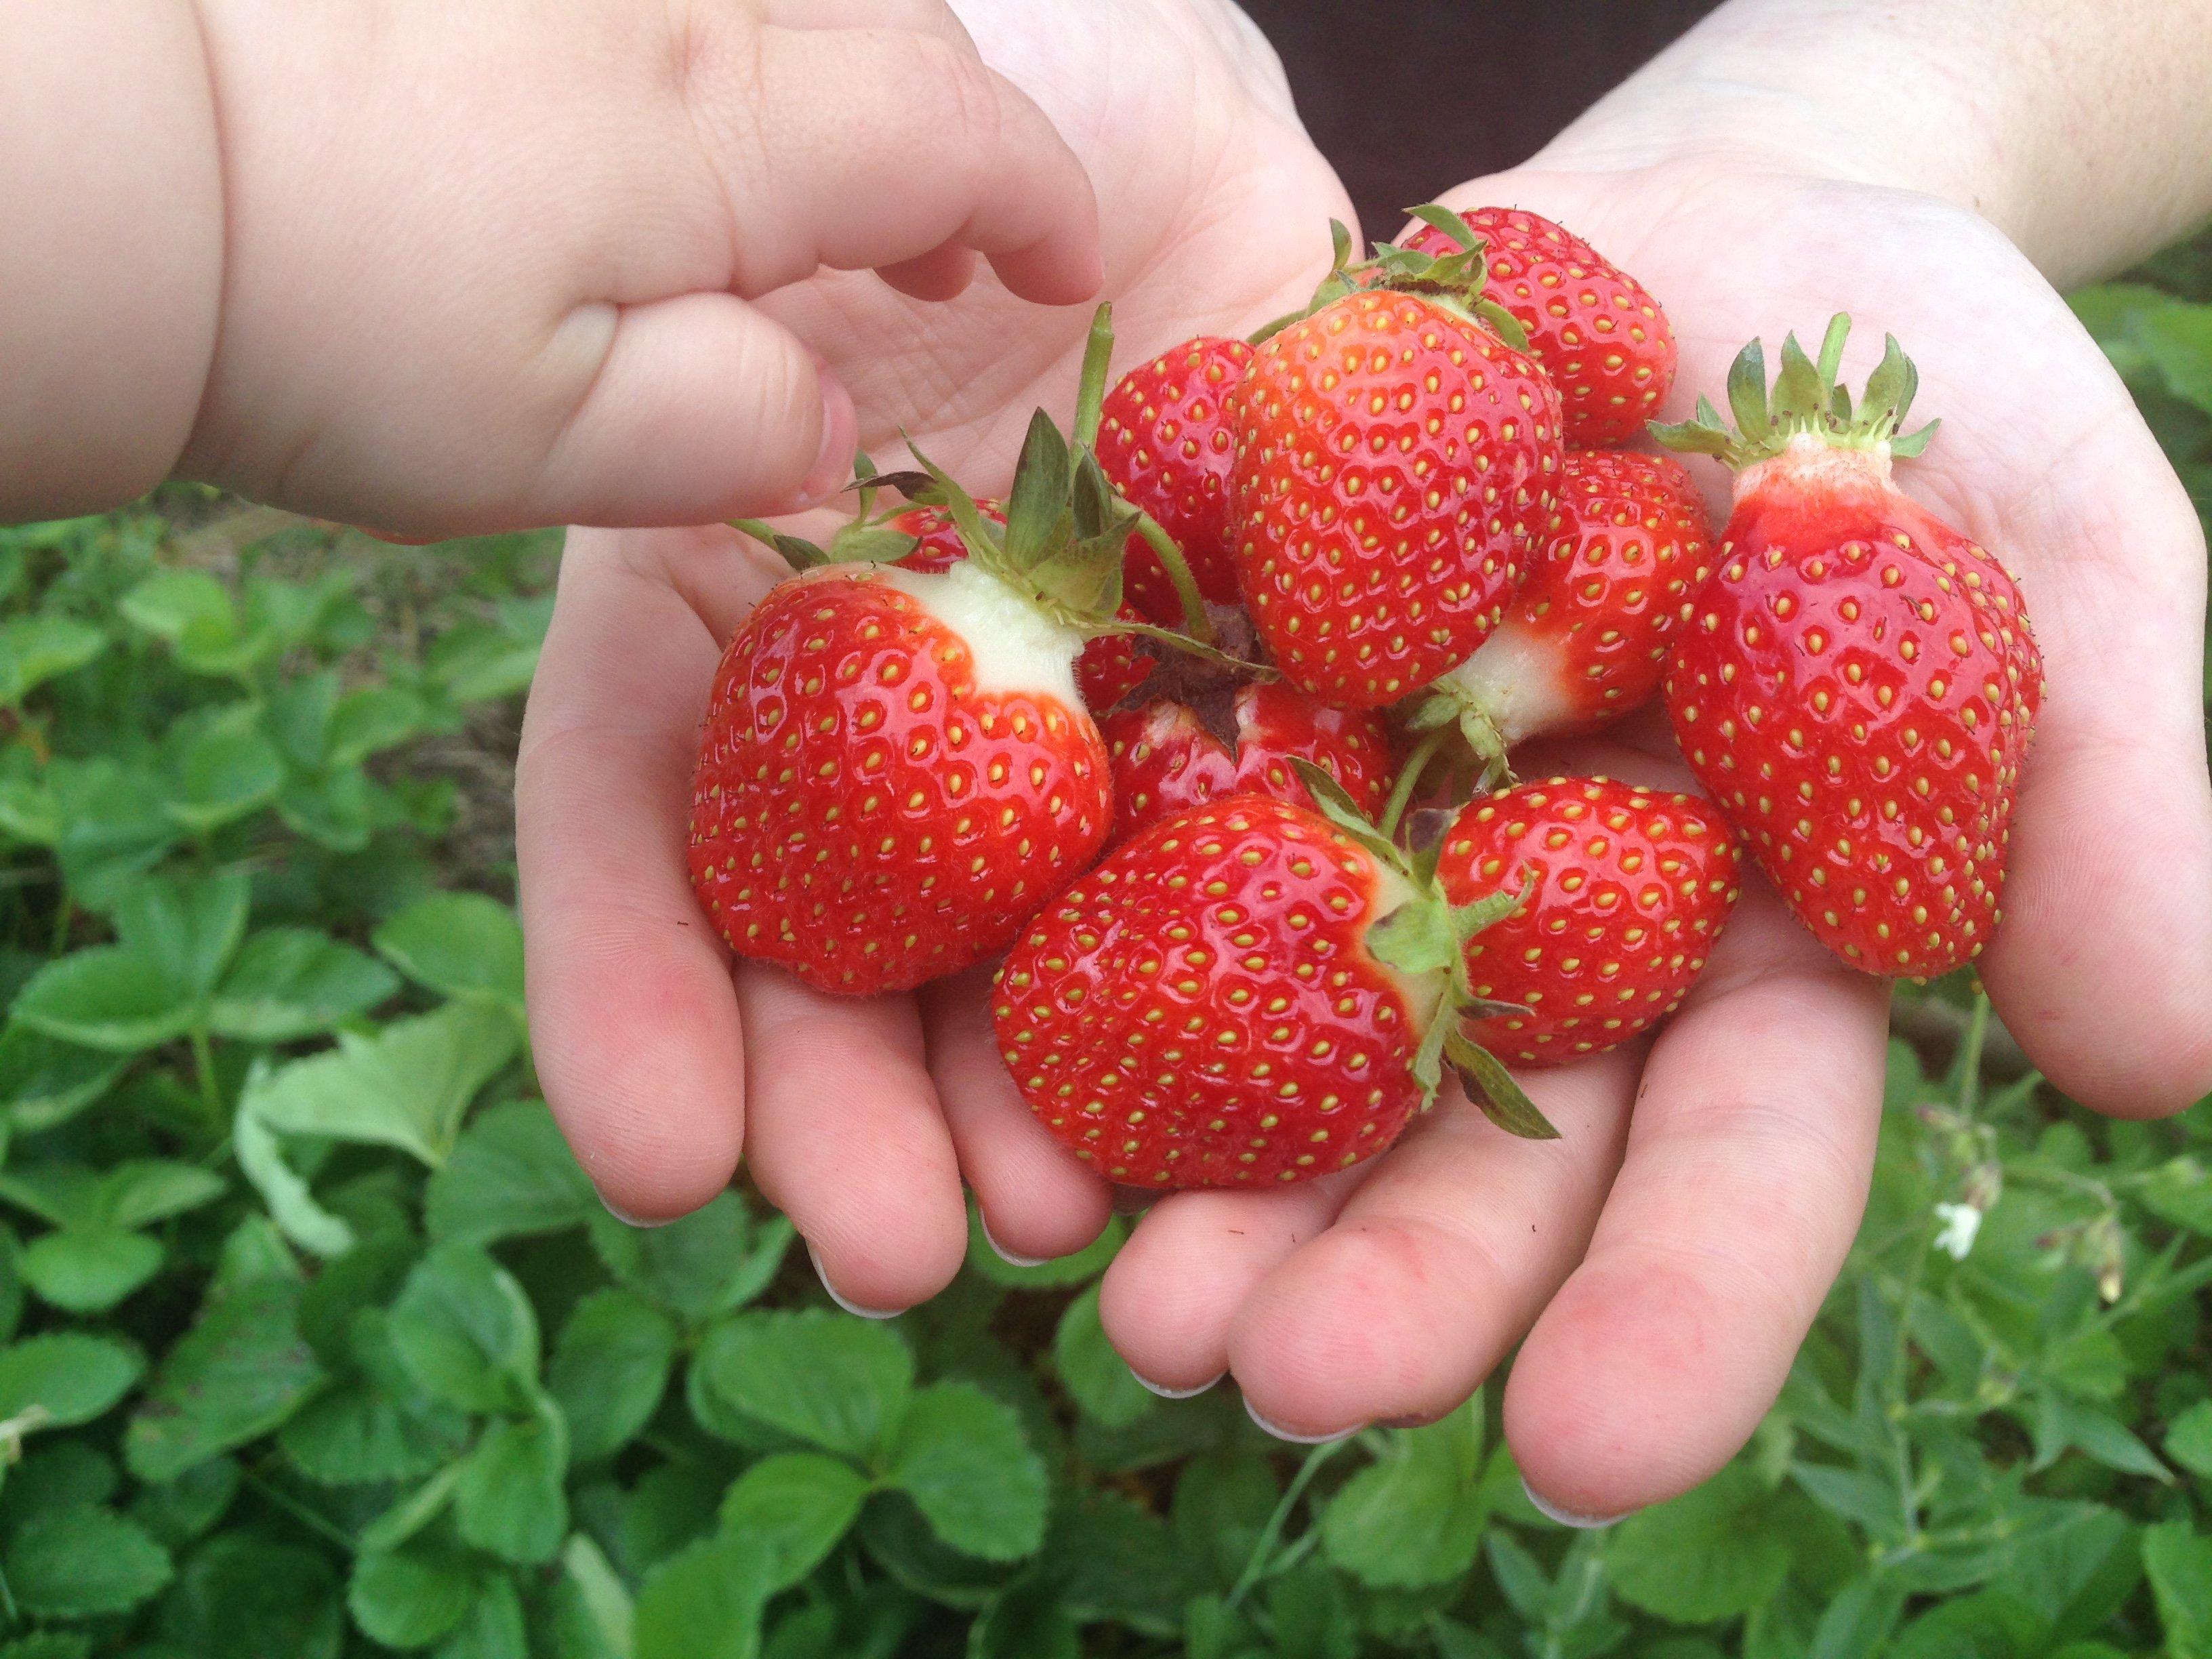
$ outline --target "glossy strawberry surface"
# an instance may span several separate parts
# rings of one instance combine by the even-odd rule
[[[1535,364],[1475,323],[1426,298],[1384,290],[1359,292],[1332,302],[1267,340],[1229,402],[1237,435],[1231,527],[1241,586],[1258,631],[1288,681],[1329,702],[1363,709],[1395,702],[1463,660],[1486,638],[1544,544],[1563,462],[1559,398]]]
[[[994,951],[1097,853],[1111,823],[1109,769],[1101,738],[1073,692],[1073,635],[1015,637],[1044,626],[1035,613],[1007,609],[994,580],[964,563],[941,575],[835,566],[786,582],[767,598],[730,643],[713,687],[695,787],[689,860],[695,887],[716,926],[738,955],[777,963],[823,990],[857,994],[908,988]],[[965,631],[947,615],[990,619]]]
[[[1739,895],[1741,870],[1735,835],[1711,802],[1600,778],[1556,778],[1521,786],[1468,804],[1445,830],[1437,875],[1457,903],[1529,886],[1522,908],[1474,935],[1464,953],[1475,995],[1525,1006],[1529,1014],[1496,1015],[1470,1023],[1468,1034],[1501,1059],[1522,1064],[1557,1064],[1613,1047],[1642,1034],[1674,1009],[1699,973]]]
[[[1182,552],[1202,597],[1213,603],[1234,604],[1238,599],[1237,575],[1228,551],[1229,484],[1234,437],[1226,411],[1226,393],[1243,376],[1254,355],[1252,346],[1235,337],[1198,337],[1127,372],[1103,399],[1097,452],[1103,471],[1127,500],[1158,520]],[[1180,617],[1179,599],[1156,554],[1139,537],[1131,537],[1125,569],[1127,596],[1144,617],[1170,623]]]
[[[1665,313],[1643,285],[1563,227],[1527,210],[1486,207],[1463,211],[1461,216],[1485,244],[1489,272],[1484,295],[1504,307],[1527,331],[1530,350],[1560,392],[1568,441],[1588,448],[1613,446],[1634,438],[1654,416],[1673,384],[1677,367],[1677,345]],[[1407,238],[1403,245],[1441,256],[1454,250],[1449,237],[1425,224]]]
[[[1012,951],[996,981],[993,1008],[999,1046],[1023,1096],[1048,1130],[1113,1181],[1156,1188],[1267,1186],[1346,1169],[1389,1146],[1424,1096],[1408,1070],[1431,1006],[1408,1006],[1407,983],[1367,953],[1365,927],[1396,902],[1390,876],[1369,852],[1306,807],[1241,795],[1168,818],[1111,854],[1044,909]]]
[[[890,527],[917,538],[916,547],[896,562],[900,568],[927,573],[940,573],[967,557],[967,549],[950,514],[940,507],[919,503],[892,517]],[[1006,522],[1003,506],[996,501],[981,498],[975,504],[986,520],[1002,526]]]
[[[1330,708],[1281,683],[1262,681],[1237,689],[1228,718],[1234,721],[1234,746],[1212,730],[1192,706],[1166,698],[1109,714],[1099,722],[1113,769],[1115,808],[1114,841],[1120,842],[1178,811],[1237,793],[1255,793],[1304,804],[1308,795],[1290,763],[1308,760],[1328,772],[1370,817],[1382,809],[1393,783],[1390,730],[1379,715]]]
[[[1670,641],[1711,570],[1712,532],[1703,501],[1682,463],[1668,457],[1626,452],[1577,450],[1567,453],[1551,544],[1490,639],[1449,677],[1492,720],[1504,743],[1590,729],[1644,704],[1658,689]]]
[[[1676,736],[1697,776],[1736,823],[1766,875],[1817,937],[1853,966],[1892,977],[1940,975],[1978,956],[1997,926],[2008,835],[2021,766],[2041,699],[2042,667],[2017,587],[1996,558],[1893,488],[1886,453],[1828,447],[1809,437],[1744,471],[1717,570],[1674,647],[1663,691]]]

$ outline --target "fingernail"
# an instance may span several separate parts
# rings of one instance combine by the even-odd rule
[[[819,379],[822,401],[822,447],[793,504],[793,510],[819,505],[841,491],[852,481],[857,441],[857,415],[852,397],[819,356],[815,357]]]
[[[1623,1516],[1617,1515],[1607,1516],[1585,1515],[1558,1506],[1541,1497],[1523,1477],[1521,1482],[1529,1503],[1540,1513],[1555,1522],[1573,1528],[1587,1530],[1602,1529],[1616,1524]]]
[[[648,1230],[668,1225],[674,1218],[653,1218],[635,1216],[617,1206],[614,1202],[601,1194],[600,1199],[604,1206],[615,1218],[630,1227],[641,1230]]]
[[[1187,1388],[1173,1388],[1154,1382],[1132,1369],[1132,1375],[1146,1389],[1166,1400],[1185,1400],[1202,1395],[1218,1384],[1227,1374],[1224,1370],[1196,1385]]]
[[[904,1310],[897,1309],[873,1309],[856,1304],[840,1292],[823,1267],[818,1253],[810,1242],[807,1247],[809,1257],[824,1291],[836,1305],[848,1313],[864,1319],[879,1321],[893,1318]]]
[[[987,1220],[979,1218],[979,1224],[983,1237],[994,1254],[1008,1265],[1019,1268],[1036,1267],[1051,1258],[1041,1257],[1033,1258],[1018,1255],[1008,1250],[999,1243],[992,1234]]]
[[[1312,1434],[1297,1432],[1278,1425],[1269,1421],[1255,1408],[1248,1397],[1244,1402],[1248,1414],[1255,1425],[1274,1438],[1290,1443],[1305,1445],[1317,1445],[1344,1440],[1357,1433],[1365,1425],[1358,1423],[1340,1431]]]

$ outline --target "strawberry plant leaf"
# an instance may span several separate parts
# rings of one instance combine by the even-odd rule
[[[366,1552],[356,1559],[347,1590],[347,1605],[357,1626],[374,1641],[404,1650],[427,1647],[459,1626],[475,1604],[484,1583],[482,1571],[457,1551],[429,1546],[411,1546],[404,1549]]]
[[[477,1597],[459,1626],[437,1646],[431,1659],[531,1659],[522,1605],[513,1577],[502,1574],[485,1577]]]
[[[1060,1379],[1084,1412],[1109,1427],[1125,1427],[1157,1408],[1159,1401],[1140,1383],[1109,1341],[1099,1319],[1097,1285],[1094,1283],[1079,1294],[1064,1310],[1055,1331],[1052,1352]]]
[[[169,1581],[173,1569],[169,1553],[133,1521],[108,1510],[86,1504],[41,1515],[25,1523],[0,1553],[15,1605],[31,1615],[75,1620],[127,1612],[149,1599]]]
[[[737,1315],[720,1323],[692,1363],[702,1381],[721,1404],[741,1418],[800,1441],[858,1458],[871,1455],[905,1409],[913,1386],[915,1361],[899,1334],[882,1325],[818,1310],[799,1312]]]
[[[659,1565],[646,1578],[635,1602],[634,1659],[754,1659],[760,1650],[761,1616],[769,1592],[759,1577],[759,1564],[736,1540],[720,1534],[693,1544]]]
[[[966,1554],[996,1562],[1016,1559],[1036,1552],[1042,1541],[1049,1492],[1043,1464],[1029,1445],[1013,1411],[969,1382],[950,1381],[934,1383],[914,1395],[891,1430],[884,1454],[884,1480],[911,1499],[943,1542]]]
[[[1354,1474],[1331,1498],[1321,1521],[1322,1548],[1329,1559],[1372,1587],[1407,1587],[1449,1583],[1468,1571],[1476,1559],[1490,1510],[1482,1486],[1484,1439],[1480,1395],[1436,1424],[1418,1429],[1385,1431],[1385,1447],[1375,1462]]]
[[[857,1518],[870,1486],[867,1479],[846,1462],[816,1452],[772,1454],[750,1467],[731,1486],[720,1511],[720,1532],[751,1560],[750,1573],[770,1594],[799,1583],[832,1551]]]
[[[481,1251],[470,1246],[449,1243],[434,1246],[413,1271],[391,1310],[389,1332],[394,1350],[407,1374],[425,1393],[467,1412],[501,1413],[530,1409],[538,1369],[539,1338],[534,1310],[514,1278]]]
[[[142,1376],[144,1363],[137,1350],[118,1339],[84,1331],[57,1331],[37,1335],[0,1348],[0,1419],[17,1419],[33,1411],[42,1413],[46,1424],[57,1427],[72,1426],[100,1417],[121,1401]]]
[[[90,623],[64,615],[43,614],[11,618],[0,626],[0,705],[18,706],[26,696],[48,680],[74,671],[96,658],[107,642],[105,632]]]
[[[478,1091],[514,1057],[521,1037],[515,1021],[495,1010],[457,1002],[433,1013],[396,1022],[369,1037],[341,1032],[337,1049],[266,1072],[248,1083],[244,1105],[270,1127],[284,1132],[396,1146],[434,1168],[450,1155],[464,1111]]]
[[[552,1401],[540,1397],[529,1417],[491,1423],[461,1465],[453,1495],[453,1513],[457,1533],[469,1545],[516,1565],[538,1565],[552,1559],[568,1531],[568,1507],[564,1480],[568,1450],[566,1425]]]
[[[601,1208],[594,1189],[571,1153],[542,1101],[514,1101],[492,1105],[475,1114],[447,1161],[433,1173],[426,1188],[425,1220],[432,1238],[478,1244],[581,1226]]]
[[[18,1020],[10,1023],[0,1035],[0,1107],[4,1107],[6,1121],[18,1132],[38,1133],[60,1126],[99,1099],[112,1087],[129,1062],[126,1058],[62,1042]]]
[[[2142,1559],[2166,1640],[2163,1651],[2173,1659],[2203,1659],[2212,1653],[2212,1540],[2195,1533],[2187,1520],[2163,1522],[2147,1529],[2142,1537]]]
[[[318,1204],[307,1182],[286,1163],[276,1135],[243,1104],[234,1116],[234,1150],[241,1172],[257,1190],[283,1236],[303,1249],[328,1259],[342,1255],[353,1247],[356,1237],[350,1225]]]
[[[1778,1590],[1790,1569],[1791,1556],[1786,1534],[1770,1524],[1767,1511],[1744,1470],[1733,1467],[1686,1495],[1632,1516],[1613,1530],[1607,1556],[1614,1588],[1629,1602],[1676,1623],[1699,1623],[1739,1616],[1763,1604]]]
[[[2200,1401],[2172,1422],[2164,1442],[2166,1456],[2197,1475],[2212,1477],[2212,1401]]]
[[[568,1424],[572,1458],[580,1464],[614,1455],[645,1428],[665,1391],[680,1333],[675,1321],[658,1305],[632,1292],[603,1289],[580,1300],[562,1328],[548,1367],[545,1386]]]
[[[107,1227],[58,1230],[44,1235],[25,1246],[18,1260],[19,1271],[34,1292],[53,1307],[81,1314],[99,1313],[113,1306],[150,1279],[161,1268],[163,1253],[158,1242],[144,1235]]]
[[[324,1031],[385,1001],[398,989],[398,978],[377,960],[313,930],[287,927],[265,930],[247,939],[216,988],[209,1013],[209,1026],[216,1035],[264,1043],[289,1042]]]
[[[160,1631],[164,1640],[191,1654],[283,1656],[288,1659],[340,1659],[345,1635],[340,1582],[328,1559],[317,1550],[238,1532],[217,1536],[184,1563],[160,1608]]]
[[[14,1021],[32,1030],[70,1044],[118,1054],[131,1054],[161,1046],[184,1035],[192,1024],[196,1010],[188,993],[145,956],[118,945],[84,950],[48,963],[18,994],[12,1010]]]
[[[239,1285],[208,1302],[193,1328],[164,1356],[125,1436],[124,1459],[134,1474],[149,1482],[169,1480],[214,1455],[244,1444],[278,1427],[325,1380],[325,1372],[298,1333],[299,1284],[283,1279],[263,1279]]]
[[[281,756],[258,727],[258,708],[243,702],[218,719],[173,732],[168,745],[171,787],[161,801],[162,809],[179,825],[197,836],[206,836],[270,804],[282,787],[284,775]]]
[[[562,1659],[629,1659],[635,1622],[635,1603],[629,1590],[597,1543],[585,1532],[573,1534],[562,1552],[562,1576],[554,1583],[548,1600],[555,1652]]]
[[[587,1218],[592,1245],[618,1283],[667,1307],[688,1322],[696,1323],[744,1304],[759,1288],[760,1275],[747,1265],[750,1220],[742,1201],[734,1193],[723,1193],[700,1209],[664,1226],[643,1229],[627,1224],[595,1203]],[[782,1243],[775,1248],[780,1260]]]
[[[131,1160],[114,1166],[95,1182],[96,1219],[109,1225],[131,1229],[144,1227],[206,1205],[224,1194],[228,1185],[220,1176],[197,1165],[167,1160]]]
[[[520,926],[511,908],[483,895],[445,891],[416,901],[381,925],[374,934],[374,948],[410,980],[441,995],[454,998],[478,998],[520,1010],[523,996],[522,943]]]

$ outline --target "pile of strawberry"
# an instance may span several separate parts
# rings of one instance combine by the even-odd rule
[[[732,948],[837,994],[901,991],[1001,952],[993,1014],[1006,1066],[1041,1122],[1110,1179],[1153,1188],[1286,1182],[1346,1167],[1382,1150],[1455,1071],[1473,1100],[1516,1133],[1553,1134],[1506,1067],[1552,1065],[1632,1040],[1674,1010],[1704,966],[1738,896],[1741,848],[1822,943],[1869,974],[1929,976],[1974,957],[1996,927],[2008,822],[2040,693],[2040,667],[2017,589],[1997,561],[1892,487],[1891,458],[1918,454],[1934,428],[1901,434],[1917,377],[1893,341],[1856,405],[1837,382],[1846,319],[1832,323],[1816,361],[1789,338],[1771,392],[1756,341],[1729,376],[1732,428],[1711,408],[1652,435],[1735,468],[1735,506],[1717,552],[1702,499],[1680,461],[1628,449],[1671,388],[1677,352],[1665,315],[1645,289],[1561,228],[1524,211],[1427,209],[1416,235],[1357,264],[1340,226],[1335,264],[1310,306],[1246,340],[1194,338],[1107,386],[1110,318],[1094,326],[1070,437],[1039,410],[1004,503],[975,500],[939,469],[858,479],[860,514],[823,549],[748,523],[798,567],[731,641],[714,687],[696,781],[690,855],[696,889]],[[1585,776],[1511,784],[1510,752],[1527,738],[1592,731],[1659,694],[1703,798]]]

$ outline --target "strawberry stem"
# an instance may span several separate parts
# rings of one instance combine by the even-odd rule
[[[1437,728],[1420,738],[1401,769],[1377,824],[1384,837],[1393,839],[1422,777],[1441,747],[1446,735],[1446,728]]]
[[[1115,338],[1111,302],[1102,302],[1094,313],[1086,343],[1079,379],[1072,437],[1074,445],[1095,450]]]
[[[1205,603],[1183,553],[1166,530],[1150,514],[1139,511],[1135,530],[1157,556],[1176,593],[1184,631],[1203,644],[1215,643],[1217,635]]]

